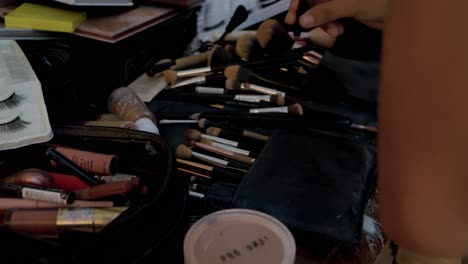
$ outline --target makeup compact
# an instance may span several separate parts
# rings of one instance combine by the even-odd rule
[[[217,212],[206,216],[201,219],[192,226],[186,235],[184,242],[184,256],[186,264],[217,263],[230,263],[234,264],[249,263],[294,264],[296,248],[295,241],[291,233],[286,226],[276,219],[271,216],[257,211],[242,209],[230,209]]]

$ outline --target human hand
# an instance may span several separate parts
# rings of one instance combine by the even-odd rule
[[[310,33],[310,37],[312,41],[325,47],[331,47],[338,36],[344,32],[343,26],[335,20],[342,18],[353,18],[375,29],[382,29],[387,6],[387,0],[309,0],[308,3],[311,8],[307,11],[298,19],[299,4],[301,0],[291,0],[290,7],[285,20],[286,24],[293,24],[298,20],[300,25],[305,28],[320,27],[313,29]]]

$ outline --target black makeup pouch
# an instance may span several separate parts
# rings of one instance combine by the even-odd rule
[[[83,150],[118,155],[120,163],[120,172],[140,176],[140,185],[147,186],[149,192],[144,195],[129,195],[129,207],[101,231],[97,233],[68,233],[55,240],[40,239],[26,234],[13,232],[3,228],[0,229],[0,263],[177,263],[183,261],[182,246],[181,242],[186,230],[186,223],[184,215],[185,201],[187,186],[177,172],[174,153],[167,143],[158,135],[137,131],[116,128],[69,126],[54,127],[54,139],[46,144],[32,145],[0,153],[0,170],[2,175],[8,175],[26,168],[43,168],[50,162],[44,152],[51,143]],[[171,242],[176,241],[175,247]]]
[[[276,217],[294,231],[347,245],[357,245],[360,240],[362,221],[367,202],[375,186],[375,179],[376,149],[372,137],[351,131],[332,131],[306,128],[302,129],[278,129],[269,140],[253,166],[245,176],[237,189],[232,203],[234,207],[251,209],[261,211]]]

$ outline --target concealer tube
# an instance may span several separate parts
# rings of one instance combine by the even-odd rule
[[[81,168],[86,171],[92,173],[102,175],[110,175],[114,174],[118,171],[119,165],[119,161],[116,155],[112,155],[92,152],[75,149],[71,148],[61,147],[54,148],[63,155],[72,161]],[[56,168],[58,165],[55,161],[51,161],[51,165]]]
[[[69,208],[47,209],[9,209],[4,214],[3,221],[0,226],[19,232],[23,232],[31,235],[35,235],[42,238],[58,238],[60,233],[73,231],[78,232],[95,233],[100,231],[123,212],[128,208],[126,207],[112,207],[110,208]]]
[[[130,121],[134,122],[138,130],[144,131],[152,133],[159,134],[159,130],[155,124],[157,124],[157,120],[152,113],[148,108],[144,102],[137,96],[133,90],[127,87],[123,87],[115,90],[110,94],[108,101],[108,110],[114,114],[122,120],[126,121]]]
[[[66,207],[83,208],[98,208],[113,207],[113,201],[83,201],[79,200],[74,202],[74,203],[69,205],[54,203],[46,202],[35,200],[22,199],[14,198],[0,198],[0,210],[3,210],[15,208],[62,208]]]

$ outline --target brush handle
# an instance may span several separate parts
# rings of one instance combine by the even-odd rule
[[[218,136],[222,138],[230,139],[238,142],[248,144],[248,145],[252,145],[259,148],[263,147],[264,143],[265,142],[261,141],[244,136],[244,135],[231,132],[225,130],[221,130]]]
[[[227,167],[235,168],[241,170],[248,171],[250,168],[250,166],[248,165],[235,160],[231,160],[233,159],[229,160],[229,163],[228,161]]]
[[[216,168],[213,168],[211,176],[213,181],[222,181],[234,183],[238,183],[242,181],[243,175],[237,172],[233,172],[227,169],[225,169],[214,167]]]

